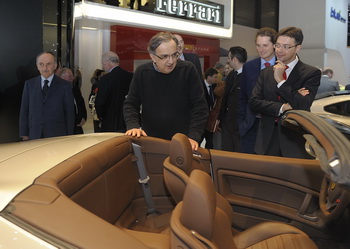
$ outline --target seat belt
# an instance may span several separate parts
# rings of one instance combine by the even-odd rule
[[[138,144],[132,143],[133,148],[135,156],[137,157],[137,161],[136,161],[140,179],[138,180],[141,185],[142,183],[142,187],[145,198],[146,203],[148,210],[148,214],[152,214],[156,213],[156,211],[152,196],[150,185],[148,182],[150,178],[147,174],[144,163],[143,157],[141,152],[141,148]]]

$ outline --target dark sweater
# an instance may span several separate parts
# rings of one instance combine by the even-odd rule
[[[189,62],[179,60],[174,70],[169,74],[164,74],[155,70],[152,62],[144,64],[138,67],[132,80],[127,98],[124,103],[124,116],[127,127],[127,130],[141,127],[150,136],[167,139],[170,140],[175,133],[182,133],[199,142],[203,133],[208,114],[208,110],[202,84],[197,72],[193,64]],[[142,105],[141,117],[142,125],[139,120],[140,105]]]

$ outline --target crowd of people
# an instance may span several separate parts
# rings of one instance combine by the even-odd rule
[[[205,148],[247,153],[302,158],[309,158],[304,149],[305,139],[298,132],[288,129],[280,123],[285,111],[293,109],[309,111],[316,94],[339,90],[339,83],[331,79],[334,75],[332,68],[326,68],[322,71],[310,65],[303,63],[297,53],[302,49],[303,33],[301,29],[294,27],[286,27],[277,32],[270,28],[262,28],[256,33],[255,44],[259,57],[249,61],[246,49],[239,46],[230,47],[226,64],[219,62],[203,72],[198,55],[184,52],[185,42],[180,35],[162,31],[151,38],[147,48],[151,61],[140,66],[132,73],[121,68],[118,55],[111,51],[104,53],[101,58],[103,69],[96,69],[91,79],[91,91],[88,100],[94,124],[94,132],[122,132],[130,136],[151,136],[170,140],[175,133],[186,134],[194,151],[203,143]],[[87,119],[85,101],[80,91],[81,79],[77,73],[75,78],[70,68],[58,67],[55,55],[50,52],[42,52],[37,57],[36,62],[40,75],[26,82],[23,92],[20,115],[20,137],[25,140],[83,133],[83,126]]]

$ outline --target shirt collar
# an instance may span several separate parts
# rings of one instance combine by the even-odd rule
[[[184,55],[182,52],[179,56],[179,60],[180,59],[184,61],[185,60]]]
[[[298,56],[296,56],[295,60],[294,60],[288,64],[285,65],[289,67],[285,70],[287,77],[288,78],[293,69],[298,62],[299,60]]]
[[[154,62],[153,61],[153,66],[156,71],[159,72],[160,72],[158,68],[157,67],[156,63]]]
[[[261,69],[264,69],[265,67],[264,63],[265,64],[266,63],[270,63],[270,65],[275,65],[276,58],[275,56],[273,57],[268,61],[263,60],[265,59],[260,58],[260,61]]]
[[[115,68],[119,66],[115,66],[113,67],[108,71],[110,72]]]
[[[289,67],[287,68],[289,69],[285,70],[291,72],[295,66],[298,62],[299,60],[298,56],[296,56],[295,60],[294,60],[288,64],[285,64]]]
[[[44,86],[44,81],[47,80],[49,81],[48,86],[50,86],[53,78],[54,76],[54,74],[51,75],[51,76],[46,79],[46,78],[41,75],[41,85]]]

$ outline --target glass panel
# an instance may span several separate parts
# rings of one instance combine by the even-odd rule
[[[324,107],[325,111],[335,114],[346,116],[350,116],[350,101],[345,101],[343,102],[337,103],[330,105]]]
[[[44,0],[43,3],[43,51],[49,51],[54,52],[57,56],[58,60],[62,66],[70,66],[69,60],[67,60],[67,44],[71,42],[71,36],[69,40],[67,38],[67,23],[71,23],[68,25],[72,25],[72,20],[70,16],[67,15],[73,12],[69,12],[70,8],[72,8],[71,4],[72,0],[63,0],[59,1],[53,0]]]
[[[347,40],[347,46],[350,47],[350,6],[348,6],[348,20],[347,22],[348,26],[347,31],[348,29]]]
[[[262,5],[261,8],[261,23],[260,27],[270,27],[275,29],[278,30],[278,17],[279,1],[273,0],[264,0]]]
[[[254,28],[270,27],[277,30],[278,26],[279,0],[234,0],[234,23],[237,24]]]
[[[57,54],[57,5],[56,0],[44,0],[43,3],[43,51],[51,51]]]
[[[255,27],[256,19],[256,1],[254,0],[235,0],[234,3],[234,23],[245,26],[251,27]]]

